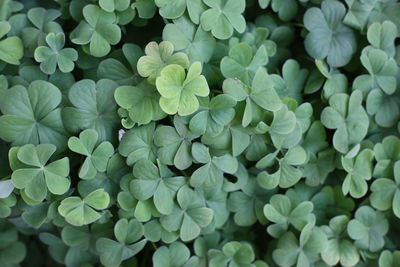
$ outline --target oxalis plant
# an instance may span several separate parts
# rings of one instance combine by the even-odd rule
[[[394,0],[0,0],[0,267],[39,266],[95,267],[142,266],[169,267],[324,267],[330,266],[359,267],[400,267],[400,1]]]

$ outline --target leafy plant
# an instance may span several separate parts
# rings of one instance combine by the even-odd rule
[[[46,37],[46,42],[49,46],[41,46],[36,49],[34,55],[36,61],[41,63],[40,67],[43,72],[47,74],[52,74],[55,72],[57,65],[61,72],[67,73],[70,72],[74,69],[74,63],[78,58],[78,54],[75,49],[71,48],[63,48],[65,43],[65,35],[62,33],[53,34],[55,33],[49,33]]]
[[[4,90],[0,91],[1,112],[5,115],[0,117],[0,134],[1,138],[16,145],[47,143],[55,144],[60,151],[66,149],[67,133],[64,128],[61,116],[61,108],[59,108],[61,101],[61,93],[59,89],[49,82],[37,80],[31,83],[28,88],[18,85],[13,87],[8,90]]]
[[[90,224],[98,220],[102,216],[95,210],[102,210],[108,207],[110,199],[108,194],[103,189],[99,189],[92,192],[83,198],[75,196],[66,198],[62,200],[58,208],[58,212],[64,217],[66,221],[72,225],[76,226],[80,226]]]
[[[168,114],[175,114],[177,113],[181,116],[189,115],[195,112],[199,107],[198,96],[203,97],[208,96],[209,92],[209,88],[205,77],[201,74],[202,68],[200,62],[195,62],[190,66],[185,78],[185,71],[181,66],[172,64],[164,68],[157,79],[156,82],[157,89],[161,96],[159,103],[162,110]]]
[[[6,39],[0,41],[0,60],[1,60],[8,63],[16,65],[20,64],[20,60],[23,56],[23,44],[20,38],[13,36],[15,37],[11,37],[5,38]],[[1,29],[0,34],[0,38],[3,38],[11,29],[11,25],[6,21],[1,21],[0,26]]]
[[[185,184],[184,177],[169,177],[173,175],[166,167],[159,163],[158,169],[150,160],[141,160],[134,165],[133,174],[137,179],[132,180],[130,184],[131,191],[134,197],[140,200],[146,200],[152,197],[155,206],[160,213],[167,215],[172,212],[174,204],[174,197],[179,188]]]
[[[207,31],[211,31],[214,36],[219,39],[226,39],[232,36],[234,29],[239,33],[243,33],[245,29],[246,23],[244,18],[242,14],[245,8],[245,0],[239,0],[236,1],[232,0],[219,0],[215,1],[209,0],[202,1],[210,8],[205,11],[201,14],[200,21],[202,28]]]
[[[358,146],[368,132],[369,120],[368,116],[362,105],[362,93],[359,91],[354,91],[350,96],[343,94],[334,94],[329,100],[330,106],[324,109],[321,115],[321,122],[329,129],[336,129],[333,139],[333,144],[336,150],[342,153],[346,153],[355,146]]]
[[[356,40],[353,31],[348,27],[342,23],[343,18],[346,14],[346,10],[344,5],[338,1],[332,0],[324,0],[321,5],[321,9],[317,8],[310,8],[304,16],[304,26],[310,31],[305,40],[305,48],[310,55],[316,59],[327,59],[328,64],[334,67],[340,67],[346,65],[350,60],[356,49]]]
[[[388,232],[388,221],[385,219],[381,220],[380,213],[367,206],[363,206],[356,210],[355,218],[350,221],[347,228],[347,231],[350,237],[355,241],[355,245],[360,248],[368,250],[372,252],[380,250],[384,245],[384,240],[383,236]]]
[[[146,56],[142,56],[138,61],[138,72],[142,77],[146,77],[150,83],[155,83],[156,78],[159,76],[163,68],[166,66],[174,64],[178,65],[185,69],[189,66],[189,62],[188,58],[186,54],[179,52],[174,54],[174,47],[172,43],[167,41],[165,41],[158,44],[155,42],[151,42],[146,46],[145,50]]]
[[[117,242],[111,239],[105,238],[99,238],[96,242],[96,248],[100,253],[100,259],[102,263],[106,266],[115,266],[119,265],[122,261],[127,259],[133,256],[139,252],[145,245],[147,241],[146,239],[138,241],[143,235],[143,227],[141,223],[135,220],[120,219],[115,225],[114,230],[114,234],[117,240]]]
[[[0,266],[82,266],[259,267],[398,266],[400,260],[398,235],[400,167],[400,2],[396,0],[75,0],[1,0],[0,8]]]
[[[75,137],[71,137],[68,141],[68,147],[73,151],[80,154],[86,156],[86,158],[80,169],[79,173],[79,177],[83,179],[90,179],[95,178],[98,171],[103,172],[106,170],[108,161],[114,153],[114,149],[111,143],[105,141],[97,145],[98,140],[98,136],[97,131],[90,129],[84,131],[79,134],[79,138]]]
[[[95,5],[86,5],[83,10],[83,16],[86,21],[81,21],[79,25],[71,32],[70,38],[73,43],[81,45],[87,45],[87,48],[91,55],[98,57],[106,56],[111,50],[111,45],[117,44],[121,38],[121,31],[116,22],[116,17],[114,13],[104,11]]]
[[[35,147],[34,145],[30,144],[18,148],[14,148],[10,154],[10,160],[15,168],[13,168],[13,173],[11,177],[12,181],[16,188],[20,189],[24,189],[24,192],[27,196],[35,201],[39,201],[45,200],[48,189],[52,194],[61,195],[67,192],[70,186],[70,180],[68,179],[69,171],[69,159],[66,157],[48,164],[47,163],[56,150],[56,146],[52,145],[41,144]]]
[[[209,208],[205,207],[205,204],[201,197],[194,191],[187,186],[185,186],[180,188],[177,194],[177,200],[178,204],[174,206],[172,213],[166,216],[161,217],[161,225],[168,231],[175,231],[179,230],[181,240],[186,242],[195,239],[200,233],[202,228],[208,226],[211,222],[213,218],[213,211]]]

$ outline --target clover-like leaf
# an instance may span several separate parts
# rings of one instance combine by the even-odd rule
[[[245,19],[242,15],[245,9],[245,0],[202,0],[210,8],[205,11],[201,14],[200,21],[201,25],[205,31],[210,31],[216,38],[221,39],[227,39],[233,35],[235,29],[237,32],[242,33],[245,31],[246,25]]]
[[[260,68],[256,73],[250,87],[238,80],[230,78],[226,79],[223,84],[223,92],[228,95],[232,96],[237,102],[244,102],[244,108],[242,120],[242,126],[245,127],[251,123],[260,121],[265,110],[272,111],[276,111],[280,109],[282,105],[281,101],[273,86],[273,85],[265,69]]]
[[[210,100],[207,98],[201,98],[199,111],[191,118],[189,125],[190,130],[196,133],[206,135],[211,137],[215,137],[223,131],[224,127],[228,125],[233,119],[235,114],[234,106],[236,105],[236,100],[232,97],[225,94],[221,94],[214,97]]]
[[[171,214],[161,217],[160,221],[162,226],[169,231],[175,231],[179,230],[180,239],[185,242],[195,239],[200,233],[201,229],[209,225],[213,218],[213,210],[206,207],[203,198],[187,186],[183,186],[178,190],[177,197],[178,205],[175,205]]]
[[[56,150],[56,146],[49,144],[41,144],[35,147],[34,145],[29,144],[19,148],[15,151],[17,159],[23,164],[23,167],[15,169],[11,177],[12,181],[16,188],[23,189],[27,196],[36,201],[41,201],[46,198],[47,193],[49,190],[52,194],[61,195],[66,193],[69,188],[71,183],[68,177],[70,168],[69,167],[69,159],[66,157],[56,161],[49,163],[48,162]]]
[[[145,239],[139,240],[143,235],[144,229],[141,223],[134,219],[128,221],[127,219],[123,218],[116,222],[114,229],[114,234],[117,240],[117,241],[107,238],[99,238],[96,242],[96,249],[100,254],[100,260],[105,267],[119,266],[121,262],[130,258],[134,256],[142,250],[148,241]]]
[[[191,147],[191,140],[195,139],[198,135],[191,132],[188,128],[182,121],[175,117],[174,122],[175,128],[168,126],[162,125],[157,128],[154,135],[154,141],[155,145],[159,147],[158,152],[158,156],[160,160],[164,164],[171,165],[175,165],[179,169],[183,170],[187,168],[192,164]]]
[[[74,68],[74,63],[78,58],[78,54],[75,49],[71,48],[63,48],[65,44],[65,37],[64,33],[49,33],[46,37],[46,42],[48,46],[41,46],[36,49],[34,55],[36,61],[41,63],[40,67],[43,72],[47,74],[53,74],[57,67],[61,72],[66,73],[71,72]]]
[[[132,174],[124,176],[121,180],[121,187],[122,191],[118,193],[117,200],[122,212],[128,215],[127,217],[132,217],[132,214],[139,222],[145,222],[149,221],[153,217],[159,217],[162,215],[156,208],[152,199],[143,200],[139,200],[134,197],[131,191],[132,187],[130,186],[130,182],[136,178]],[[174,236],[174,233],[172,233],[167,237]],[[153,239],[155,237],[152,235]]]
[[[308,71],[305,69],[301,69],[299,65],[295,60],[290,59],[286,61],[282,67],[282,77],[278,75],[274,74],[270,76],[273,81],[275,90],[281,98],[289,97],[293,98],[299,102],[302,102],[302,93],[305,86],[306,79],[308,75]]]
[[[152,198],[155,206],[160,213],[167,215],[171,213],[174,205],[174,197],[179,188],[186,184],[184,177],[180,176],[174,176],[169,169],[161,164],[155,165],[149,160],[144,159],[136,163],[133,168],[133,174],[137,179],[132,180],[130,183],[130,190],[135,198],[143,201]]]
[[[207,187],[217,187],[221,186],[223,181],[224,173],[234,174],[238,168],[238,163],[236,159],[231,155],[227,154],[220,156],[215,156],[211,157],[209,150],[207,147],[200,143],[194,143],[192,146],[192,155],[195,160],[205,165],[200,167],[192,173],[190,180],[191,186],[196,187],[204,186]]]
[[[368,250],[372,252],[376,252],[383,248],[385,242],[383,237],[385,236],[389,229],[388,221],[381,213],[375,210],[368,206],[363,206],[358,208],[355,214],[355,218],[350,221],[347,227],[347,231],[349,236],[354,240],[355,240],[355,244],[358,248]]]
[[[199,109],[199,102],[197,97],[204,97],[209,95],[209,88],[205,77],[201,75],[202,67],[200,62],[195,62],[190,67],[186,75],[184,68],[175,64],[169,65],[162,70],[159,77],[157,78],[156,83],[157,89],[161,96],[159,103],[162,110],[168,114],[175,114],[177,113],[181,116],[190,115]]]
[[[366,110],[369,114],[374,116],[374,119],[377,125],[387,128],[395,126],[398,121],[400,117],[400,96],[397,94],[387,95],[383,90],[379,89],[372,89],[368,94],[366,101]]]
[[[398,26],[400,25],[400,21],[398,16],[398,12],[400,12],[400,5],[397,1],[393,0],[382,2],[371,2],[359,0],[347,0],[346,3],[349,9],[346,15],[343,20],[346,24],[354,28],[359,30],[364,31],[366,27],[370,25],[375,22],[382,22],[389,19],[394,22]]]
[[[138,84],[142,79],[137,71],[137,63],[140,57],[143,56],[143,52],[142,48],[135,44],[129,43],[125,43],[122,47],[122,53],[123,55],[105,59],[98,64],[97,75],[99,79],[103,78],[112,80],[116,82],[120,85],[127,85]]]
[[[67,129],[74,133],[78,133],[86,129],[95,129],[99,135],[99,141],[106,141],[115,142],[116,138],[116,131],[119,124],[119,118],[117,112],[117,105],[114,100],[114,93],[118,85],[113,81],[106,79],[99,80],[97,83],[88,79],[84,79],[74,84],[70,89],[68,96],[72,106],[63,109],[63,118]]]
[[[259,69],[266,65],[268,61],[268,53],[265,46],[260,46],[254,54],[252,49],[249,44],[245,43],[240,43],[230,48],[228,56],[225,56],[221,61],[220,67],[223,75],[227,78],[235,78],[241,80],[245,84],[249,86],[252,84],[253,79],[256,75]]]
[[[49,143],[56,145],[59,151],[64,150],[66,146],[67,134],[64,128],[61,116],[61,110],[59,106],[61,102],[61,91],[55,86],[48,82],[38,80],[31,83],[28,89],[19,85],[13,87],[8,90],[0,91],[0,109],[4,115],[0,117],[0,137],[14,145]]]
[[[23,56],[24,51],[23,44],[20,38],[15,36],[13,36],[4,39],[0,41],[0,60],[10,64],[16,65],[20,64],[20,60]],[[11,25],[6,21],[0,21],[0,27],[1,31],[0,34],[0,38],[2,38],[10,31],[11,27]]]
[[[2,220],[0,223],[0,237],[2,241],[0,245],[0,259],[2,260],[2,264],[6,266],[18,265],[23,261],[26,256],[27,252],[26,246],[22,242],[18,241],[18,232],[16,227],[6,220]]]
[[[174,20],[174,22],[166,25],[163,30],[163,40],[171,42],[173,44],[175,51],[184,52],[188,57],[191,63],[192,62],[198,61],[203,62],[209,62],[215,50],[216,45],[216,41],[212,34],[203,30],[201,26],[197,26],[192,23],[186,16],[183,16],[178,19]]]
[[[296,184],[303,176],[301,169],[296,167],[300,166],[307,162],[307,155],[304,149],[300,146],[296,146],[289,149],[281,159],[278,159],[276,157],[279,151],[272,153],[267,155],[258,162],[256,166],[260,168],[270,167],[277,159],[279,165],[278,170],[277,170],[271,174],[267,171],[263,171],[258,174],[257,177],[258,182],[263,188],[270,189],[276,188],[278,186],[282,188],[287,188],[292,186]]]
[[[123,11],[127,9],[130,5],[130,0],[99,0],[99,6],[104,10],[108,12],[121,11]]]
[[[354,198],[360,198],[366,194],[368,189],[367,181],[372,177],[372,161],[374,157],[372,150],[368,149],[364,149],[354,158],[347,158],[342,155],[342,166],[348,173],[343,183],[342,188],[343,192],[345,195],[349,193]]]
[[[275,262],[280,266],[289,266],[305,264],[309,264],[315,261],[319,258],[319,254],[325,249],[328,243],[327,238],[325,234],[320,228],[316,227],[311,222],[305,226],[301,232],[298,240],[292,232],[287,232],[279,239],[277,247],[273,252],[272,256]]]
[[[182,16],[187,9],[190,18],[194,23],[199,24],[200,16],[206,9],[204,5],[201,1],[191,0],[155,0],[155,4],[159,7],[159,12],[161,16],[167,19],[176,19]]]
[[[127,158],[126,163],[130,166],[142,159],[148,159],[152,161],[155,161],[157,149],[153,142],[155,127],[155,123],[148,123],[150,124],[140,126],[136,126],[124,134],[120,142],[120,145],[118,150],[121,155]]]
[[[62,27],[55,20],[61,16],[61,11],[54,9],[46,9],[42,7],[32,7],[23,18],[20,14],[15,15],[12,21],[10,17],[10,22],[12,26],[13,35],[20,34],[23,44],[26,49],[26,55],[33,57],[35,49],[39,46],[46,45],[46,38],[47,34],[52,32],[55,33],[63,32]]]
[[[296,15],[298,11],[298,4],[296,1],[292,0],[259,0],[260,6],[260,7],[264,9],[265,8],[271,3],[271,7],[274,12],[278,13],[279,18],[284,21],[288,21],[294,18]]]
[[[397,36],[398,32],[396,25],[392,22],[390,20],[386,20],[381,23],[377,22],[370,25],[367,32],[367,38],[371,45],[376,48],[383,50],[389,57],[393,57],[395,53],[395,44],[394,42]]]
[[[369,118],[362,105],[362,94],[358,89],[349,96],[341,93],[333,95],[329,100],[330,106],[325,108],[322,112],[321,119],[322,124],[329,129],[336,129],[333,138],[333,145],[336,150],[342,153],[346,153],[361,142],[367,133],[369,125]]]
[[[274,111],[273,115],[273,119],[269,126],[263,121],[259,122],[256,127],[256,131],[261,134],[268,132],[270,136],[275,147],[280,148],[285,148],[287,149],[292,148],[299,144],[301,140],[302,134],[304,132],[308,129],[311,115],[312,115],[312,107],[307,103],[305,103],[300,106],[294,111],[288,109],[287,105],[281,105],[279,110]]]
[[[312,214],[313,208],[312,202],[308,201],[304,201],[297,205],[291,202],[290,198],[284,195],[277,194],[272,196],[268,204],[265,205],[263,210],[266,218],[270,221],[276,223],[268,226],[267,230],[269,234],[276,238],[280,237],[283,234],[288,230],[289,225],[293,225],[297,230],[301,230],[311,219],[314,215]]]
[[[123,157],[116,153],[108,160],[107,167],[104,172],[98,172],[94,179],[84,180],[79,181],[77,188],[80,195],[85,196],[93,191],[101,188],[109,194],[111,203],[114,203],[117,198],[117,196],[120,191],[120,187],[119,183],[124,176],[129,173],[130,170],[126,164]]]
[[[76,196],[66,198],[62,200],[60,205],[58,209],[59,214],[63,216],[68,223],[76,226],[80,226],[90,224],[98,220],[101,216],[97,211],[105,209],[108,207],[110,200],[109,194],[103,190],[105,189],[97,189],[86,196],[82,199]]]
[[[0,218],[6,218],[11,215],[12,210],[11,208],[17,204],[17,199],[15,195],[14,194],[10,194],[8,197],[4,198],[0,198]]]
[[[393,166],[396,161],[400,160],[400,138],[393,136],[387,136],[379,143],[375,144],[374,149],[374,153],[377,163],[374,168],[373,176],[377,178],[383,178],[381,177],[390,178],[394,178],[394,170]]]
[[[73,151],[79,154],[86,156],[86,158],[79,171],[79,177],[83,179],[92,179],[96,177],[97,172],[102,172],[106,171],[107,165],[109,160],[114,153],[114,149],[111,143],[107,141],[102,142],[98,145],[98,134],[95,130],[91,129],[87,129],[79,134],[79,138],[75,137],[71,137],[68,141],[68,147]]]
[[[222,251],[220,250],[213,249],[209,251],[209,267],[228,266],[235,266],[233,265],[242,266],[255,266],[251,263],[255,260],[255,255],[252,247],[250,244],[245,242],[232,241],[227,243],[222,247]]]
[[[346,13],[345,7],[341,2],[334,0],[326,0],[321,3],[321,8],[314,7],[307,10],[304,16],[304,24],[309,33],[306,37],[305,42],[305,47],[309,55],[316,59],[327,59],[328,64],[334,67],[340,67],[346,65],[350,60],[356,49],[356,40],[353,31],[342,23],[342,21]]]
[[[371,48],[363,52],[360,58],[362,65],[366,68],[370,75],[362,75],[356,78],[354,82],[354,88],[362,90],[369,89],[380,89],[386,94],[390,95],[394,93],[396,89],[397,83],[396,78],[394,77],[398,70],[397,64],[393,58],[389,58],[385,52],[379,49]]]
[[[263,208],[270,198],[277,191],[273,190],[266,190],[259,186],[255,177],[249,175],[246,169],[244,174],[240,174],[249,179],[244,181],[244,184],[240,190],[233,192],[229,195],[228,203],[228,209],[234,213],[233,219],[236,224],[240,226],[251,226],[257,221],[263,224],[268,223],[263,211]]]
[[[379,267],[394,267],[400,259],[400,252],[397,250],[392,252],[388,250],[384,250],[386,251],[381,252],[379,259]]]
[[[163,246],[157,249],[153,255],[152,259],[154,267],[166,267],[181,266],[185,266],[184,264],[186,263],[190,256],[190,251],[183,243],[179,242],[173,242],[169,247],[165,246]]]
[[[80,22],[80,23],[71,33],[70,38],[73,43],[81,45],[87,45],[91,55],[98,57],[106,56],[111,50],[111,45],[117,44],[121,38],[121,31],[118,25],[116,25],[117,19],[114,13],[107,12],[99,8],[98,6],[89,4],[83,8],[83,15],[85,20]]]
[[[380,178],[376,180],[372,183],[371,188],[372,193],[370,196],[371,205],[375,208],[379,210],[384,211],[392,208],[393,212],[396,216],[400,218],[400,191],[399,187],[400,183],[400,161],[397,161],[394,165],[394,181],[390,179],[386,178]]]
[[[179,238],[179,234],[175,231],[171,232],[169,232],[162,227],[158,219],[154,220],[152,220],[148,222],[144,225],[144,236],[149,240],[153,242],[157,242],[161,240],[163,242],[168,244],[173,243]]]
[[[360,256],[356,247],[348,238],[346,230],[349,220],[345,215],[340,215],[332,218],[329,222],[329,226],[322,226],[323,231],[325,232],[328,238],[328,243],[325,249],[321,253],[321,257],[327,264],[332,265],[337,265],[339,262],[341,266],[353,266],[357,264],[360,260]]]
[[[144,81],[136,86],[121,86],[116,89],[114,96],[117,104],[127,112],[127,118],[122,118],[123,122],[127,121],[140,124],[147,124],[151,121],[156,121],[161,119],[165,117],[166,115],[159,105],[160,97],[155,87],[146,81]]]
[[[174,47],[172,43],[167,41],[164,41],[159,44],[155,42],[151,42],[145,46],[145,52],[146,56],[142,56],[137,63],[137,69],[139,74],[143,77],[148,78],[149,82],[154,84],[157,78],[160,74],[164,67],[172,64],[180,66],[185,69],[189,66],[189,60],[186,54],[181,52],[174,53]]]

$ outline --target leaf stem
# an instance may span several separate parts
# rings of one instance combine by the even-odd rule
[[[9,175],[8,175],[4,177],[0,178],[0,181],[6,180],[10,178],[11,178],[11,174]]]

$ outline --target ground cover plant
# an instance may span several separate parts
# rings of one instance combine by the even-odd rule
[[[0,267],[28,266],[108,267],[127,266],[183,267],[323,267],[327,266],[400,267],[400,42],[400,3],[396,0],[22,0],[0,0]]]

